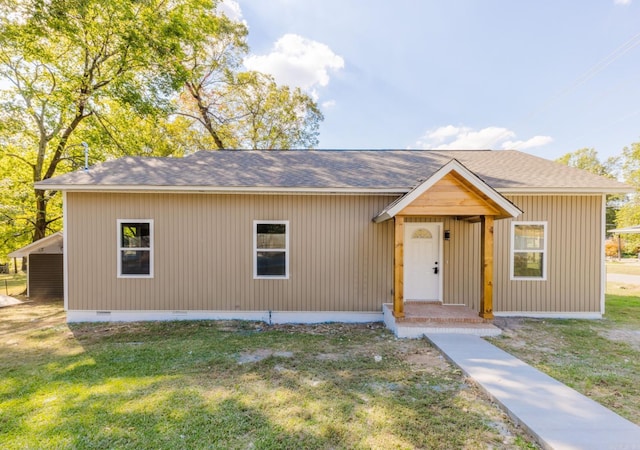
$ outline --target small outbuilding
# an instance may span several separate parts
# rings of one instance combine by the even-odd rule
[[[50,298],[64,298],[63,253],[64,249],[63,242],[63,233],[60,231],[23,247],[7,255],[12,258],[27,258],[27,297]]]

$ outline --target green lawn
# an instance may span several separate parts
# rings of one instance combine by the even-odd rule
[[[182,322],[66,325],[60,303],[31,303],[0,310],[0,448],[133,448],[137,449],[238,448],[447,448],[529,448],[530,442],[505,416],[425,341],[397,340],[380,325],[326,325],[294,327],[237,322]]]
[[[0,274],[0,294],[5,294],[10,296],[23,294],[26,290],[26,273],[22,272],[17,273],[19,274]]]
[[[633,286],[613,283],[607,285],[606,312],[604,320],[552,320],[510,319],[505,321],[505,330],[500,337],[492,339],[493,343],[627,418],[640,426],[640,329],[640,288]]]

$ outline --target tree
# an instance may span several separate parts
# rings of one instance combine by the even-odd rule
[[[636,142],[627,147],[623,147],[622,156],[623,160],[622,167],[622,172],[624,181],[636,189],[636,193],[630,196],[629,200],[619,209],[617,216],[618,221],[616,226],[619,228],[633,226],[640,224],[640,199],[637,192],[640,188],[640,142]],[[637,254],[640,247],[640,236],[636,234],[629,234],[624,236],[624,249],[626,253],[630,253]]]
[[[28,185],[77,168],[83,164],[83,142],[91,147],[91,163],[124,155],[181,156],[199,149],[248,147],[265,148],[302,146],[311,147],[317,143],[318,122],[323,118],[314,101],[300,90],[277,86],[270,77],[241,71],[241,61],[247,51],[245,26],[216,13],[218,0],[63,0],[0,0],[0,156],[22,166],[30,175]],[[37,240],[60,228],[59,214],[50,212],[52,205],[60,201],[56,193],[33,189],[33,208],[20,208],[21,214],[31,211],[33,218],[11,222],[13,227],[30,222],[32,239]],[[15,229],[8,235],[24,231]]]
[[[219,24],[229,20],[214,15],[216,0],[178,0],[171,2],[160,0],[112,0],[105,2],[98,0],[62,0],[47,2],[36,0],[0,0],[0,77],[11,86],[2,93],[0,108],[0,143],[4,156],[27,166],[32,173],[33,183],[57,175],[72,148],[78,149],[83,135],[98,127],[108,130],[106,123],[114,107],[119,105],[147,118],[169,113],[173,95],[184,86],[187,76],[176,62],[186,60],[189,43],[214,39]],[[47,216],[48,205],[54,193],[35,189],[34,241],[43,237],[47,229],[58,218]],[[128,127],[129,133],[135,134],[133,121]]]
[[[610,178],[615,178],[619,170],[620,162],[619,157],[611,157],[603,162],[599,160],[596,149],[590,148],[583,148],[572,152],[567,153],[556,160],[556,161],[569,166],[574,167],[588,171],[597,175],[604,176]]]
[[[233,122],[229,123],[227,127],[232,145],[237,148],[264,149],[311,148],[318,144],[318,133],[319,123],[323,118],[322,114],[313,100],[298,88],[293,89],[287,86],[278,86],[270,76],[254,72],[241,73],[238,78],[244,80],[240,85],[241,89],[233,89],[232,95],[236,95],[236,100],[231,104],[237,106],[237,111],[233,114],[237,119]]]
[[[640,142],[636,142],[627,147],[624,147],[622,152],[623,158],[622,171],[625,182],[633,186],[638,190],[640,189]]]
[[[245,40],[247,29],[243,24],[227,21],[220,27],[216,41],[192,42],[187,52],[188,58],[179,62],[176,70],[189,74],[183,94],[176,103],[178,113],[193,120],[210,135],[216,149],[246,148],[250,149],[299,148],[312,148],[317,145],[319,122],[323,120],[322,114],[313,99],[298,88],[293,89],[287,86],[278,86],[272,77],[258,72],[242,71],[241,62],[248,50]]]
[[[567,153],[556,160],[556,161],[569,166],[574,167],[602,176],[615,179],[620,169],[620,157],[608,157],[605,161],[601,162],[598,157],[597,151],[592,148],[583,148],[572,152]],[[618,225],[617,213],[626,199],[624,195],[607,195],[606,220],[606,224],[607,228],[614,228]]]

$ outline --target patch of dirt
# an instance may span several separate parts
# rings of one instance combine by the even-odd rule
[[[341,361],[346,359],[348,355],[336,353],[322,353],[317,355],[316,354],[316,359],[320,361]]]
[[[411,365],[414,370],[422,370],[430,372],[435,372],[441,370],[445,370],[449,368],[449,364],[440,352],[430,347],[424,347],[422,348],[416,348],[414,352],[410,353],[405,356],[405,361]]]
[[[313,335],[337,335],[355,330],[361,330],[365,329],[378,330],[386,328],[384,324],[380,322],[374,322],[370,323],[357,324],[343,323],[332,323],[310,324],[280,324],[268,325],[269,329],[284,331],[292,333],[301,333]]]
[[[495,317],[493,320],[493,324],[498,327],[505,331],[513,330],[517,330],[521,329],[524,325],[525,319],[517,317]]]
[[[625,342],[631,346],[636,350],[640,351],[640,330],[613,329],[611,330],[607,330],[600,333],[603,337],[612,341],[621,342]]]
[[[276,357],[287,358],[292,358],[294,355],[294,353],[289,351],[274,351],[270,349],[259,349],[251,352],[247,352],[240,354],[237,358],[238,364],[242,364],[253,363],[261,361],[272,356]]]
[[[62,301],[31,301],[20,304],[3,307],[0,311],[0,338],[5,337],[10,337],[14,338],[23,333],[30,333],[35,330],[59,326],[66,324]]]

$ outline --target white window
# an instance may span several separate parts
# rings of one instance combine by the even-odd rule
[[[511,280],[546,280],[547,264],[547,222],[512,222],[511,227]]]
[[[289,275],[289,221],[254,221],[253,226],[254,270],[254,278],[266,278],[287,279]]]
[[[117,221],[118,233],[118,258],[117,262],[118,270],[118,277],[141,278],[149,278],[153,277],[153,221],[145,219],[120,219]]]

